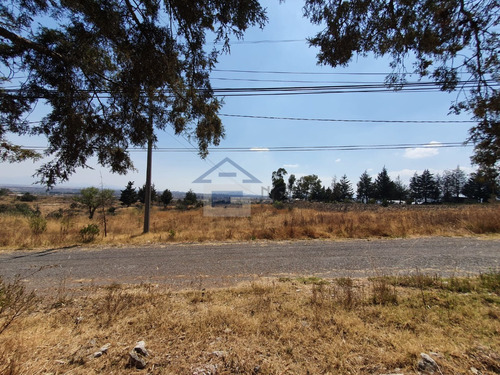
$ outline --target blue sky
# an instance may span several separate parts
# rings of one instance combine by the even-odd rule
[[[433,174],[459,166],[468,173],[473,170],[469,160],[473,147],[447,148],[421,147],[393,150],[290,152],[270,152],[260,151],[240,153],[212,152],[205,161],[200,159],[195,149],[190,153],[153,152],[153,181],[158,190],[166,189],[184,191],[190,189],[202,191],[193,181],[227,156],[261,180],[264,187],[271,186],[271,173],[281,167],[298,177],[308,174],[317,174],[325,186],[330,186],[332,179],[346,174],[355,187],[360,175],[366,170],[374,177],[385,166],[393,179],[399,175],[405,184],[414,173],[429,169]],[[281,4],[275,0],[263,2],[268,11],[269,23],[263,30],[256,28],[248,30],[243,43],[232,43],[230,54],[221,56],[213,75],[213,88],[281,86],[304,86],[329,84],[367,82],[382,83],[384,75],[359,75],[354,73],[390,72],[388,60],[358,57],[346,68],[334,68],[316,65],[316,49],[308,47],[305,38],[313,35],[317,28],[302,16],[302,0],[289,0]],[[466,140],[471,123],[433,124],[348,123],[259,119],[222,116],[226,136],[219,146],[227,147],[263,148],[281,146],[332,146],[390,144],[420,144],[462,142]],[[362,93],[237,97],[225,97],[221,114],[284,117],[379,120],[469,120],[467,113],[460,116],[448,115],[450,103],[458,97],[456,93],[385,92],[381,93]],[[90,163],[95,169],[77,171],[64,186],[71,187],[98,186],[102,182],[107,187],[124,188],[128,180],[135,181],[136,186],[142,185],[145,179],[146,152],[137,152],[132,155],[137,170],[125,176],[114,175],[95,163]],[[36,181],[32,176],[39,163],[25,162],[18,164],[2,164],[0,171],[0,184],[30,184]],[[158,148],[180,147],[193,148],[187,138],[175,136],[171,130],[159,134]],[[226,70],[240,70],[321,73],[323,74],[283,74],[230,72]],[[23,144],[45,146],[45,139],[9,137]],[[247,192],[261,194],[260,185],[249,187]],[[31,121],[39,121],[42,108],[30,116]],[[249,80],[276,80],[288,82],[244,81]],[[419,77],[413,76],[408,79],[415,82]]]

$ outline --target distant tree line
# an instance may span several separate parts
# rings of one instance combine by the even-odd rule
[[[384,203],[399,202],[431,203],[438,202],[459,202],[465,198],[485,202],[489,200],[491,196],[497,193],[496,186],[500,185],[498,178],[492,180],[491,175],[480,171],[472,173],[468,176],[458,167],[453,170],[447,170],[440,174],[433,175],[427,168],[420,174],[416,173],[411,178],[408,185],[404,184],[398,176],[395,180],[391,179],[385,167],[381,171],[374,180],[366,171],[360,176],[355,192],[352,184],[344,174],[338,181],[335,177],[330,187],[325,187],[317,175],[306,175],[297,179],[295,175],[291,173],[286,180],[288,173],[283,167],[272,173],[272,188],[268,196],[275,202],[280,202],[294,200],[300,200],[324,202],[347,202],[356,200],[363,203],[376,202]]]
[[[138,202],[145,204],[145,186],[138,189],[134,188],[134,182],[129,181],[125,189],[121,191],[119,200],[123,203],[122,204],[128,207]],[[161,194],[156,190],[154,184],[151,186],[151,201],[159,203],[166,207],[173,201],[173,194],[169,189],[165,189]],[[200,205],[198,199],[195,193],[190,189],[185,195],[184,199],[177,202],[179,206],[187,207]]]

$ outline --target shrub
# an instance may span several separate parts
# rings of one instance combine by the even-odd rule
[[[40,235],[46,231],[47,227],[47,220],[43,217],[39,215],[33,215],[29,217],[29,225],[31,230],[33,234],[37,236]]]
[[[15,213],[21,214],[25,216],[30,216],[34,214],[35,214],[35,212],[28,204],[24,203],[20,203],[15,205],[14,212]]]
[[[25,192],[19,199],[20,201],[25,202],[32,202],[36,200],[37,198],[36,196],[28,192]]]
[[[80,235],[82,239],[83,242],[92,242],[99,233],[100,231],[98,225],[94,224],[90,224],[80,230]]]

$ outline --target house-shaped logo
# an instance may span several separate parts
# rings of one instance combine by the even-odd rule
[[[251,207],[250,200],[243,194],[250,191],[247,184],[263,183],[260,180],[229,158],[226,158],[221,161],[192,182],[198,184],[204,184],[204,215],[209,216],[249,216],[251,212]]]

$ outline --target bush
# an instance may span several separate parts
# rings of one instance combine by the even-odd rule
[[[100,231],[98,225],[94,224],[90,224],[80,230],[80,235],[82,239],[82,241],[87,243],[92,241],[96,238],[94,237],[98,236]]]
[[[39,215],[32,215],[29,219],[29,225],[31,230],[33,234],[37,236],[40,235],[46,231],[47,227],[47,220],[43,217]]]
[[[35,212],[28,204],[24,203],[20,203],[15,205],[14,212],[15,213],[21,214],[25,216],[30,216],[35,214]]]
[[[34,195],[28,192],[25,192],[19,199],[20,201],[25,202],[32,202],[38,199],[37,198],[35,195]]]

